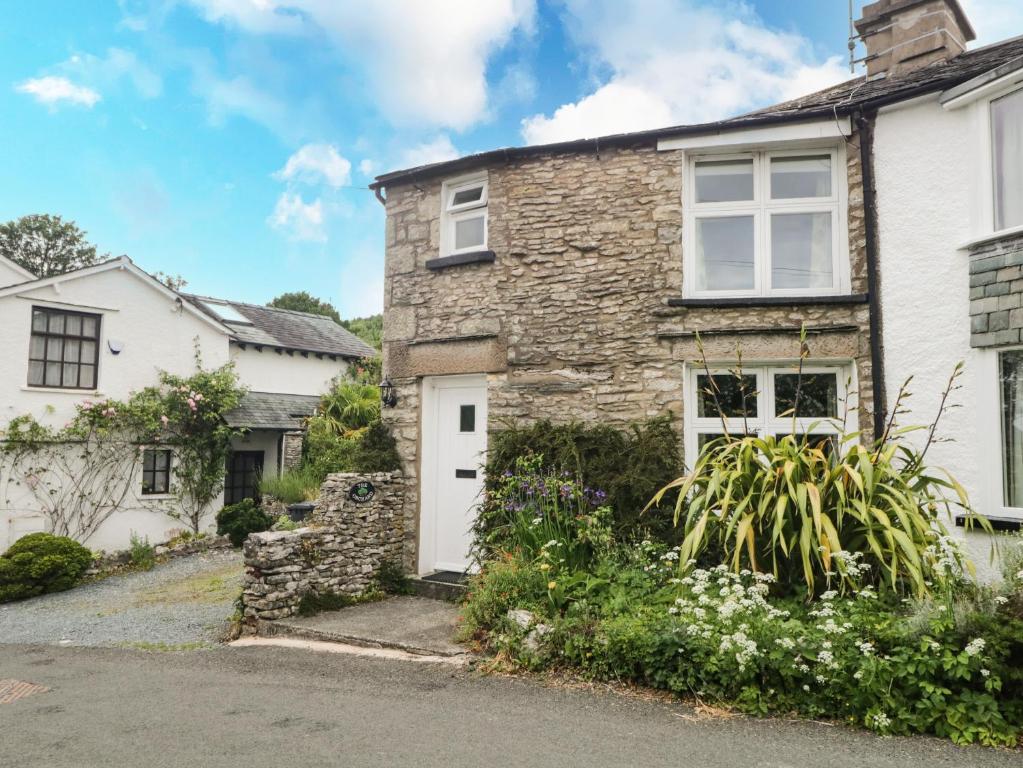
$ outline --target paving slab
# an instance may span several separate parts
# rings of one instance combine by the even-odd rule
[[[455,656],[465,653],[465,649],[454,641],[460,608],[450,602],[414,596],[397,596],[381,601],[353,606],[336,611],[325,612],[312,617],[297,617],[260,624],[260,635],[285,635],[378,648],[391,648],[413,653],[441,656]]]

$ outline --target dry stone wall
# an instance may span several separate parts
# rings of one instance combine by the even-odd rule
[[[870,435],[872,404],[868,311],[866,303],[790,305],[763,307],[672,307],[668,301],[683,296],[683,158],[680,152],[657,150],[653,140],[632,145],[517,159],[489,166],[488,241],[494,260],[431,270],[426,263],[439,257],[442,179],[424,179],[387,188],[384,347],[384,369],[397,388],[398,406],[383,413],[395,433],[409,483],[405,514],[406,566],[414,566],[418,502],[421,379],[424,375],[487,373],[490,428],[504,420],[598,421],[618,425],[665,413],[672,414],[680,431],[684,420],[684,364],[697,360],[694,331],[717,334],[708,343],[717,361],[732,361],[739,344],[746,360],[799,357],[798,329],[802,323],[817,330],[809,337],[814,358],[856,361],[861,427]],[[853,136],[847,150],[849,254],[852,294],[867,291],[863,197],[857,136]]]
[[[250,534],[243,547],[246,571],[243,595],[244,613],[247,622],[285,618],[296,613],[302,596],[310,592],[358,595],[373,585],[376,573],[384,562],[401,562],[403,551],[404,478],[400,472],[364,474],[342,473],[329,475],[321,489],[320,498],[307,526],[293,531],[269,532]],[[357,503],[350,496],[351,488],[359,482],[370,482],[374,490],[372,499]]]

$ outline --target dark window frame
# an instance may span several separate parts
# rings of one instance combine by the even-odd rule
[[[227,464],[224,488],[224,501],[225,505],[237,503],[247,498],[257,499],[259,479],[265,466],[265,451],[251,450],[231,451],[227,458]],[[252,461],[252,468],[244,466],[247,459]]]
[[[170,476],[173,458],[171,449],[161,448],[145,448],[143,452],[142,495],[164,495],[170,493]],[[164,467],[159,467],[156,460],[158,455],[165,456]],[[153,457],[152,467],[147,469],[146,462],[149,456]]]
[[[34,388],[95,390],[98,386],[98,376],[102,315],[98,314],[59,309],[42,306],[32,306],[30,318],[30,343],[28,362],[27,385]],[[79,343],[78,356],[76,360],[65,360],[65,346],[68,341],[75,341]],[[47,367],[52,364],[59,365],[58,384],[47,384]],[[93,370],[93,380],[91,385],[82,385],[82,366],[91,366]],[[57,339],[61,341],[58,359],[49,359],[50,340]],[[42,357],[34,357],[32,353],[32,341],[35,337],[43,340],[43,348]],[[32,363],[42,364],[42,383],[32,382]],[[73,366],[77,369],[74,384],[65,384],[65,368]],[[68,318],[78,318],[80,331],[78,334],[67,333]],[[84,342],[93,342],[94,352],[92,358],[82,358],[82,347]],[[63,317],[62,326],[64,330],[57,332],[49,330],[52,317]],[[84,335],[85,319],[95,320],[95,332],[91,335]],[[46,318],[46,331],[35,330],[36,319],[39,314]]]

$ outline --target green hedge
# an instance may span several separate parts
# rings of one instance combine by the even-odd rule
[[[250,533],[266,531],[270,528],[274,521],[251,499],[246,499],[238,503],[226,506],[217,514],[216,518],[218,534],[228,536],[233,546],[240,547]]]
[[[77,583],[93,561],[93,555],[88,549],[71,539],[46,533],[34,533],[23,537],[14,543],[0,559],[0,603],[70,589]]]

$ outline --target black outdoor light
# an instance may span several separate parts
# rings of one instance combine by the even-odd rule
[[[393,386],[389,379],[384,378],[379,385],[381,396],[381,402],[386,407],[394,407],[397,402],[397,395]]]

